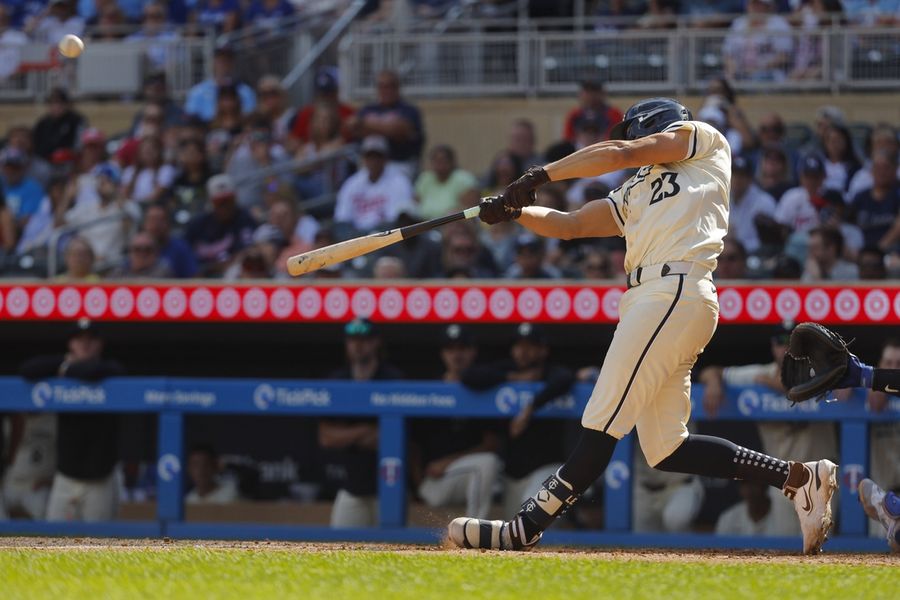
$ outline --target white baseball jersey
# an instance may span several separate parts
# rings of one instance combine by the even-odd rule
[[[625,271],[631,273],[635,268],[675,261],[697,262],[714,271],[716,258],[723,248],[723,238],[727,234],[731,169],[731,150],[724,136],[709,124],[697,121],[678,121],[663,130],[669,132],[685,129],[690,131],[688,150],[684,160],[671,163],[645,166],[621,186],[610,193],[606,200],[611,206],[615,222],[626,241]]]

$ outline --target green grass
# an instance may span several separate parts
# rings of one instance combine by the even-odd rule
[[[51,598],[55,600],[122,598],[182,599],[228,598],[288,598],[337,600],[363,598],[393,599],[452,598],[456,600],[492,599],[527,599],[678,598],[885,598],[894,596],[900,586],[900,563],[850,564],[750,560],[746,562],[701,561],[687,562],[652,562],[644,559],[616,560],[604,555],[570,554],[501,555],[496,553],[403,552],[335,549],[318,552],[299,552],[288,549],[227,549],[182,546],[162,549],[72,550],[0,549],[0,597],[5,600]]]

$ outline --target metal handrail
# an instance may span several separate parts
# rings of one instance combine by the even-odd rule
[[[233,180],[235,186],[264,179],[268,177],[281,175],[289,173],[300,173],[339,160],[356,158],[359,150],[355,144],[348,144],[338,149],[312,158],[302,159],[294,158],[290,161],[258,169]]]

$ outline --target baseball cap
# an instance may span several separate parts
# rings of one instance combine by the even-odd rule
[[[356,318],[345,325],[344,332],[346,337],[374,337],[376,333],[374,326],[368,319],[362,318]]]
[[[230,176],[226,174],[219,174],[210,178],[207,183],[207,193],[210,198],[222,197],[235,194],[235,188],[232,180]]]
[[[825,171],[824,165],[821,159],[815,155],[809,155],[804,158],[801,165],[801,173],[811,175],[824,175]]]
[[[547,341],[545,331],[539,326],[531,323],[526,322],[520,324],[517,328],[514,340],[519,341],[526,340],[541,344],[546,344]]]
[[[93,169],[93,175],[96,177],[104,177],[117,184],[121,182],[121,171],[116,165],[110,162],[106,162],[98,165]]]
[[[518,251],[526,249],[537,252],[543,250],[544,246],[544,243],[542,239],[530,233],[525,233],[518,236],[515,241],[515,250]]]
[[[80,139],[82,146],[95,143],[102,144],[106,142],[106,137],[104,133],[95,127],[91,127],[83,131]]]
[[[339,85],[336,70],[332,67],[321,67],[317,72],[315,78],[314,83],[315,91],[323,93],[333,93],[337,91]]]
[[[816,112],[816,119],[825,119],[833,123],[842,124],[845,120],[844,112],[839,107],[832,105],[825,105],[818,108]]]
[[[752,168],[748,160],[741,156],[735,156],[732,160],[732,172],[740,172],[745,174],[749,174],[752,172]]]
[[[68,339],[83,335],[89,335],[93,337],[99,337],[99,333],[97,325],[95,322],[87,318],[82,318],[69,325],[68,330]]]
[[[454,345],[467,346],[473,346],[475,342],[470,330],[462,325],[456,324],[451,324],[441,333],[440,340],[441,347],[445,347]]]
[[[17,148],[12,147],[8,147],[0,153],[0,161],[3,165],[18,166],[24,166],[27,162],[27,156],[22,151]]]
[[[362,154],[373,153],[381,154],[386,156],[388,154],[389,148],[387,140],[385,137],[378,135],[369,135],[363,141],[361,147]]]

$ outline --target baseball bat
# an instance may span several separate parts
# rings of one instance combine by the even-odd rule
[[[477,217],[480,211],[480,207],[476,206],[456,213],[403,227],[351,239],[287,258],[287,268],[290,275],[299,276],[335,264],[358,257],[417,235],[454,221]]]

